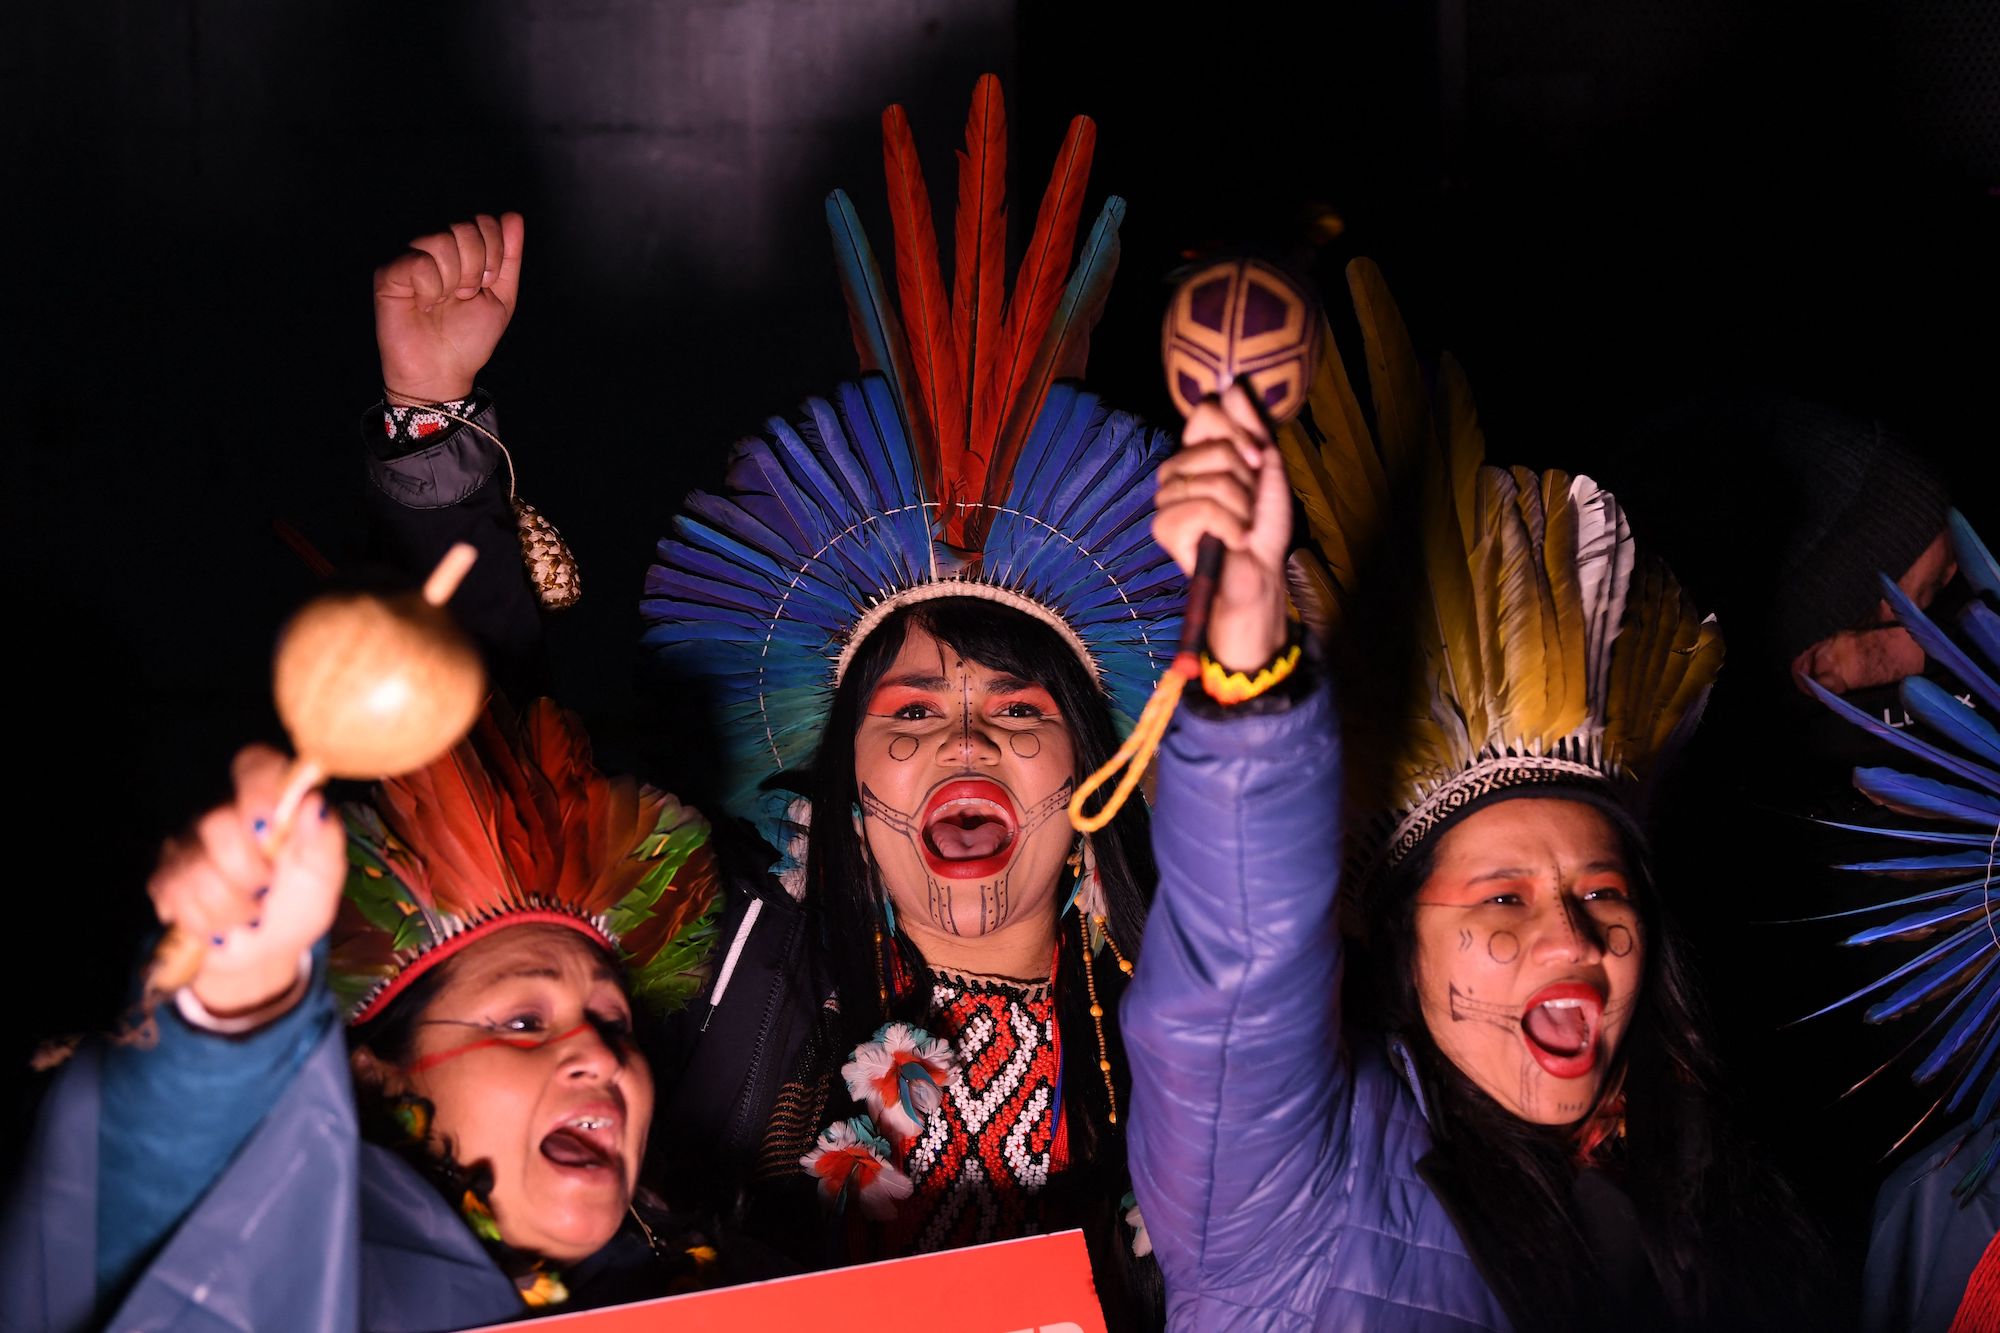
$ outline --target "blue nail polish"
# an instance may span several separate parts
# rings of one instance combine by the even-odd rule
[[[271,888],[267,885],[256,889],[253,896],[256,900],[260,901],[267,897]]]
[[[223,936],[214,934],[211,938],[211,946],[218,948],[223,947],[225,942]]]
[[[251,920],[248,924],[249,929],[253,930],[257,930],[261,928],[261,918]]]
[[[319,820],[324,821],[330,818],[332,814],[332,807],[323,801],[319,810]]]
[[[258,835],[263,835],[267,830],[269,822],[265,819],[260,817],[253,820],[253,832]]]

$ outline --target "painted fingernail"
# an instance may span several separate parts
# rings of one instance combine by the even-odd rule
[[[210,940],[212,947],[220,948],[224,946],[224,937],[220,935],[211,935]]]
[[[319,805],[318,814],[318,818],[322,821],[328,820],[332,814],[332,807],[322,799]]]
[[[268,821],[261,817],[253,819],[253,832],[259,835],[264,834],[268,828]]]
[[[254,931],[261,928],[261,918],[256,918],[248,921],[248,928]]]
[[[256,900],[260,901],[267,897],[270,891],[270,887],[266,885],[256,889],[253,896]]]

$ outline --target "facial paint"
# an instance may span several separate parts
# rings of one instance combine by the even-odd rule
[[[476,1050],[503,1047],[522,1050],[529,1050],[571,1039],[589,1030],[592,1024],[585,1022],[561,1033],[544,1038],[536,1034],[499,1034],[475,1040],[462,1046],[431,1054],[416,1061],[408,1067],[408,1073],[415,1074],[426,1072]],[[459,1020],[429,1020],[438,1023],[457,1023]],[[465,1022],[464,1026],[485,1026]]]

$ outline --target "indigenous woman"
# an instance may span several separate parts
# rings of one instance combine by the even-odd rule
[[[715,1253],[672,1221],[639,1182],[656,1097],[653,1076],[633,1037],[637,1022],[698,990],[716,899],[704,823],[667,794],[597,774],[576,723],[544,701],[520,721],[495,715],[432,767],[384,784],[376,806],[353,809],[347,831],[316,796],[274,856],[261,843],[285,776],[282,757],[254,747],[237,758],[235,797],[168,850],[149,887],[161,919],[212,938],[201,973],[156,1014],[157,1042],[85,1047],[51,1089],[4,1242],[15,1278],[9,1326],[420,1330],[459,1328],[652,1296],[708,1281]]]
[[[1085,842],[1070,835],[1063,810],[1073,787],[1105,759],[1174,647],[1182,579],[1148,532],[1152,472],[1172,441],[1074,387],[1115,266],[1123,201],[1110,197],[1078,246],[1095,128],[1082,116],[1071,124],[1010,295],[1005,266],[1005,118],[997,80],[979,82],[962,158],[953,286],[945,287],[927,193],[902,108],[884,114],[900,314],[846,194],[827,202],[864,376],[737,447],[722,495],[693,495],[647,582],[647,643],[676,709],[713,716],[724,748],[723,805],[787,855],[775,879],[728,849],[730,889],[713,989],[694,1007],[699,1038],[673,1058],[656,1137],[680,1180],[705,1179],[720,1207],[747,1204],[811,1263],[894,1255],[1089,1222],[1107,1296],[1118,1286],[1103,1265],[1133,1257],[1122,1143],[1127,1084],[1114,1014],[1152,878],[1140,808]],[[509,319],[520,276],[522,221],[506,214],[426,237],[376,276],[377,331],[388,398],[386,429],[371,445],[371,494],[387,537],[414,567],[459,539],[492,550],[471,616],[503,679],[533,676],[534,602],[518,573],[491,406],[471,385]]]
[[[1244,703],[1186,709],[1162,748],[1154,843],[1162,877],[1143,962],[1123,1011],[1134,1068],[1132,1169],[1178,1328],[1815,1327],[1816,1248],[1780,1186],[1729,1139],[1716,1108],[1717,1076],[1630,799],[1695,713],[1721,657],[1716,629],[1689,610],[1665,569],[1638,563],[1617,502],[1585,478],[1490,467],[1454,366],[1444,365],[1442,420],[1432,421],[1413,353],[1376,271],[1361,262],[1351,271],[1379,434],[1371,439],[1329,337],[1307,420],[1275,448],[1242,397],[1202,408],[1161,478],[1156,534],[1185,568],[1205,531],[1228,547],[1208,652],[1247,683]],[[1291,565],[1301,610],[1321,625],[1349,715],[1337,747],[1328,691],[1285,672],[1289,470],[1316,539]],[[1343,910],[1359,944],[1337,929],[1336,877],[1344,839],[1348,870]],[[1387,527],[1391,494],[1408,497],[1404,531]],[[1397,580],[1373,601],[1363,573]],[[1406,537],[1385,566],[1370,545]]]
[[[1150,885],[1141,811],[1082,841],[1065,818],[1071,792],[1116,747],[1118,717],[1134,715],[1173,646],[1180,577],[1147,532],[1151,473],[1171,442],[1070,385],[1109,278],[1123,202],[1110,199],[1067,278],[1094,131],[1086,118],[1073,122],[1020,271],[1003,312],[1002,113],[994,79],[977,89],[962,167],[955,295],[942,285],[924,186],[900,107],[883,117],[895,224],[899,319],[845,194],[828,201],[866,376],[737,448],[723,496],[694,495],[648,580],[648,640],[664,672],[710,701],[724,732],[729,809],[763,821],[798,900],[759,901],[734,924],[710,1003],[715,1017],[683,1086],[746,1090],[725,1128],[773,1217],[799,1219],[798,1198],[816,1191],[825,1208],[798,1243],[820,1259],[884,1257],[1085,1224],[1098,1248],[1100,1286],[1116,1305],[1112,1250],[1131,1260],[1123,1149],[1126,1074],[1113,1013]]]

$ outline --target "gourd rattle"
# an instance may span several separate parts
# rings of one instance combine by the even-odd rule
[[[1235,259],[1209,264],[1182,281],[1168,305],[1162,331],[1162,356],[1170,396],[1185,419],[1207,397],[1218,396],[1242,380],[1270,428],[1289,420],[1304,406],[1317,358],[1321,319],[1311,298],[1279,269],[1255,259]],[[1225,550],[1220,540],[1207,534],[1199,542],[1177,652],[1130,735],[1109,762],[1078,787],[1069,806],[1072,826],[1084,834],[1100,830],[1116,815],[1150,763],[1187,681],[1197,677],[1213,597]],[[1124,772],[1098,812],[1085,814],[1086,802],[1123,767]]]
[[[387,596],[350,592],[324,594],[305,605],[285,626],[273,660],[273,689],[277,710],[297,754],[261,845],[268,856],[283,844],[304,795],[330,779],[375,780],[410,772],[434,761],[467,733],[485,698],[485,676],[478,652],[443,607],[478,556],[474,547],[459,542],[446,553],[419,592]],[[147,977],[148,995],[165,995],[186,986],[201,969],[209,944],[199,934],[174,925],[156,948]]]

